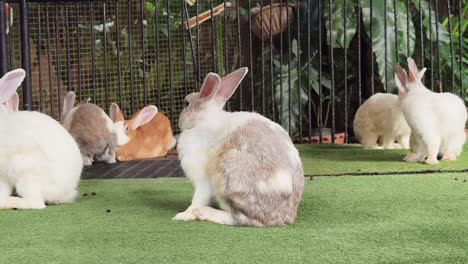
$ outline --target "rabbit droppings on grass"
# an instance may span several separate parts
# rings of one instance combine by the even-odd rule
[[[79,149],[73,138],[57,121],[42,113],[25,111],[18,112],[18,95],[14,92],[23,80],[26,74],[23,69],[17,69],[6,74],[0,81],[0,209],[43,209],[48,204],[72,203],[78,195],[77,189],[83,165]],[[14,189],[19,197],[11,196]]]
[[[407,149],[409,148],[409,141],[411,130],[408,125],[401,110],[400,103],[397,96],[393,94],[389,94],[377,93],[369,98],[365,103],[360,106],[356,113],[354,121],[354,133],[363,146],[364,149],[374,149],[381,148],[377,144],[377,142],[380,138],[381,147],[388,149],[400,148]],[[395,139],[399,143],[395,145]]]
[[[421,80],[426,69],[419,71],[415,62],[412,58],[408,58],[408,66],[409,70],[408,75],[400,65],[395,65],[395,80],[398,87],[400,100],[403,113],[412,131],[410,143],[411,153],[406,156],[404,160],[412,162],[424,161],[428,164],[433,165],[438,164],[437,157],[439,153],[442,155],[442,160],[454,160],[461,154],[465,140],[465,125],[467,118],[467,112],[463,102],[460,98],[451,93],[436,93],[431,91],[424,86]]]
[[[176,143],[172,133],[171,123],[165,115],[159,112],[156,106],[150,105],[145,107],[141,110],[134,114],[130,120],[125,120],[122,112],[117,104],[113,103],[110,107],[110,116],[115,126],[117,136],[125,141],[117,143],[120,145],[117,150],[117,160],[122,161],[126,161],[138,159],[143,159],[166,156],[168,151],[172,149]]]
[[[191,93],[185,98],[189,104],[180,114],[179,125],[182,131],[178,141],[178,151],[182,167],[187,177],[191,179],[195,189],[191,205],[185,211],[175,215],[174,220],[204,220],[227,225],[270,226],[280,226],[294,223],[304,187],[304,174],[299,154],[288,134],[281,126],[258,114],[246,112],[227,112],[222,109],[247,73],[248,68],[241,68],[221,79],[216,73],[209,73],[205,79],[200,93]],[[216,209],[209,206],[212,197],[216,197],[222,210]]]

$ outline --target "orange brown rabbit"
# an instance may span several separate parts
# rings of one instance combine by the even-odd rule
[[[118,105],[114,103],[110,107],[110,116],[115,125],[117,133],[122,135],[123,142],[118,142],[120,147],[117,150],[117,160],[122,161],[159,157],[167,155],[167,152],[175,146],[176,142],[175,138],[173,137],[171,125],[169,119],[163,114],[158,112],[157,107],[152,105],[146,107],[134,114],[130,120],[125,119]]]

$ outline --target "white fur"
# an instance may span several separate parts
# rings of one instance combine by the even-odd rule
[[[130,141],[130,139],[125,132],[125,128],[126,129],[124,121],[119,121],[115,123],[114,122],[113,129],[115,130],[117,137],[117,144],[120,146],[122,146],[126,144]]]
[[[381,146],[385,149],[401,148],[408,149],[411,130],[406,121],[402,112],[397,95],[378,93],[369,98],[366,102],[362,104],[356,113],[354,121],[354,132],[357,137],[365,149],[375,149],[379,148],[376,144],[379,138]],[[396,140],[399,144],[394,144]]]
[[[56,204],[73,202],[77,196],[77,188],[83,166],[80,152],[76,143],[66,130],[56,121],[48,116],[37,112],[17,112],[9,114],[0,114],[0,208],[40,209],[45,208],[45,203]],[[14,188],[21,198],[9,196]]]
[[[418,74],[415,69],[412,76],[419,76],[419,79],[403,82],[395,75],[396,82],[400,91],[400,98],[402,110],[407,121],[412,130],[412,140],[411,144],[412,152],[404,159],[408,161],[423,161],[427,158],[426,163],[432,165],[438,164],[437,156],[440,152],[445,160],[454,160],[461,154],[465,140],[465,124],[467,120],[467,112],[463,101],[455,95],[450,93],[435,93],[426,88],[421,81],[422,74],[424,69]],[[409,64],[415,62],[409,58],[408,60]]]

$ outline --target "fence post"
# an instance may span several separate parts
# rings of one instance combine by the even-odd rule
[[[21,56],[21,60],[22,68],[26,71],[27,75],[23,83],[23,110],[32,110],[32,100],[31,77],[31,73],[30,50],[29,36],[28,23],[28,9],[26,0],[19,0],[20,12],[20,24]]]
[[[6,3],[2,1],[0,1],[0,76],[2,76],[8,71],[7,58],[6,37],[6,23],[8,23],[6,20],[6,16],[4,11]]]

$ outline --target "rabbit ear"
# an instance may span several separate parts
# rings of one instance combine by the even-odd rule
[[[247,67],[243,67],[238,69],[222,78],[221,82],[221,86],[219,90],[216,95],[216,98],[220,100],[224,103],[232,96],[237,88],[248,72],[248,68]]]
[[[419,75],[420,77],[419,73],[420,73],[416,64],[414,60],[410,57],[408,57],[407,60],[408,64],[408,68],[409,72],[408,75],[409,81],[416,81],[420,80]]]
[[[158,112],[158,108],[156,106],[152,105],[151,105],[143,108],[134,119],[133,127],[135,130],[139,127],[144,125],[151,121],[157,113]]]
[[[421,79],[423,78],[425,73],[427,69],[428,68],[423,68],[419,71],[418,76],[419,76],[419,80],[423,80]]]
[[[115,123],[119,121],[123,121],[124,119],[124,117],[119,107],[116,103],[112,103],[110,107],[110,112],[109,110],[111,120]]]
[[[64,98],[63,106],[63,110],[62,115],[63,117],[67,115],[74,106],[75,100],[75,94],[73,91],[69,91]]]
[[[20,86],[26,75],[25,71],[22,69],[16,69],[5,74],[0,80],[0,102],[5,102],[11,98],[16,91],[19,86]]]
[[[408,91],[407,87],[408,81],[408,76],[404,69],[398,64],[396,65],[395,66],[395,81],[398,88],[399,94],[402,95],[406,94]]]
[[[220,76],[215,73],[211,73],[210,71],[206,77],[203,83],[200,94],[200,98],[205,98],[203,99],[210,100],[215,95],[217,90],[218,90],[221,83],[221,81]]]
[[[5,102],[8,109],[13,112],[18,112],[19,110],[19,97],[18,93],[15,92],[9,99]]]

